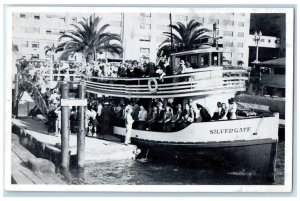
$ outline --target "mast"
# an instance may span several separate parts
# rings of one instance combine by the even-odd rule
[[[170,26],[171,40],[171,51],[172,51],[174,47],[173,43],[173,39],[172,26],[172,15],[170,12],[169,16],[170,22]]]

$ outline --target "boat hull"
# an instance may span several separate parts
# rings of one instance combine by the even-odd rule
[[[156,158],[162,158],[166,157],[187,160],[199,160],[205,163],[208,161],[214,161],[217,166],[227,166],[235,169],[248,171],[257,175],[265,177],[273,181],[275,172],[276,162],[278,136],[279,114],[273,116],[267,117],[251,118],[235,120],[194,123],[182,130],[175,132],[153,132],[133,129],[132,134],[131,142],[139,147],[147,157]],[[125,128],[115,128],[115,134],[124,137],[125,133]]]
[[[133,138],[132,143],[138,146],[148,157],[156,159],[169,158],[174,158],[180,160],[191,160],[203,163],[215,164],[220,167],[220,166],[229,168],[232,170],[242,171],[241,170],[253,173],[257,176],[265,177],[273,181],[274,179],[277,151],[277,140],[271,139],[264,139],[248,141],[241,141],[225,142],[221,143],[217,142],[205,143],[180,143],[152,142]]]

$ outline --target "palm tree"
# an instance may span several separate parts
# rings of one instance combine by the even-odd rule
[[[54,53],[56,49],[56,46],[55,48],[54,44],[50,47],[51,46],[46,46],[44,47],[45,53],[45,55],[49,57],[50,59],[51,62],[52,56],[53,54],[51,53]],[[51,54],[48,54],[49,53]]]
[[[182,50],[190,50],[205,44],[210,45],[209,40],[212,37],[207,33],[211,31],[210,30],[206,28],[199,28],[203,25],[195,20],[191,20],[191,21],[187,23],[187,25],[182,24],[184,23],[178,22],[174,25],[170,25],[171,29],[175,31],[171,32],[163,32],[168,38],[162,42],[162,43],[159,48],[157,55],[158,57],[165,56],[169,56],[171,51]],[[173,48],[171,41],[173,38]]]
[[[123,50],[122,46],[118,43],[121,43],[121,38],[119,34],[112,33],[104,31],[111,25],[105,24],[98,29],[101,18],[97,17],[93,17],[92,15],[88,18],[83,18],[83,21],[79,21],[79,25],[71,24],[76,30],[70,30],[65,32],[59,39],[60,43],[56,49],[56,52],[62,52],[59,59],[66,60],[70,55],[74,55],[76,53],[82,53],[87,61],[90,55],[94,60],[97,60],[97,53],[109,52],[113,54],[122,54]],[[64,42],[63,39],[68,39]]]

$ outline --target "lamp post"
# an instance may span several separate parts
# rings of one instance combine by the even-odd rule
[[[216,46],[216,50],[220,49],[219,48],[218,41],[219,39],[223,39],[223,37],[221,36],[217,37],[217,30],[220,28],[217,27],[217,23],[214,23],[213,26],[213,45]]]
[[[258,56],[259,42],[261,39],[262,33],[260,30],[259,35],[256,31],[254,34],[254,40],[256,44],[256,58],[255,63],[256,63],[260,62],[258,60]]]

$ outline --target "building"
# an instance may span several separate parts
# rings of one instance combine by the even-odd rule
[[[156,56],[159,46],[166,37],[162,32],[170,32],[170,13],[111,13],[107,14],[99,13],[92,13],[102,18],[102,24],[107,23],[111,25],[107,30],[115,33],[119,33],[123,39],[124,55],[119,56],[106,53],[99,55],[99,58],[107,58],[120,60],[125,59],[142,61],[156,61]],[[70,24],[79,22],[82,17],[88,17],[92,14],[84,13],[13,13],[13,44],[16,57],[24,56],[29,59],[31,58],[48,59],[56,60],[59,55],[50,50],[46,56],[45,52],[45,47],[56,47],[58,43],[58,38],[67,30],[74,29]],[[223,57],[233,65],[237,65],[239,60],[248,65],[249,45],[253,45],[249,35],[250,17],[250,13],[210,13],[192,12],[190,13],[176,13],[172,14],[172,23],[180,22],[185,23],[193,19],[203,24],[204,28],[212,29],[215,22],[218,26],[217,35],[223,38],[219,41],[223,46],[225,51]],[[81,61],[82,57],[79,53],[70,58],[72,60]]]
[[[14,55],[16,55],[17,59],[24,56],[28,59],[34,58],[43,59],[47,59],[56,60],[60,54],[55,54],[54,51],[49,51],[48,54],[45,54],[45,47],[57,47],[58,43],[59,43],[58,38],[67,30],[71,30],[75,28],[70,24],[76,24],[83,19],[81,17],[89,17],[91,14],[79,13],[34,13],[13,13],[13,43]],[[111,13],[106,15],[102,22],[103,24],[108,23],[111,25],[108,29],[108,31],[121,34],[121,13]],[[72,60],[81,61],[83,55],[79,54],[75,54],[75,55],[69,59]]]

